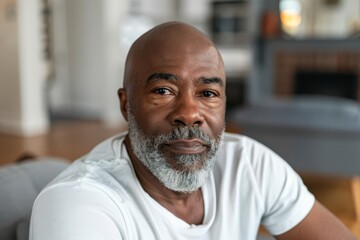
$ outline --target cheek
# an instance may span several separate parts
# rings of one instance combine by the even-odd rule
[[[209,128],[210,132],[212,132],[213,136],[216,137],[220,134],[225,126],[225,109],[223,106],[222,108],[214,109],[213,108],[210,112],[209,110],[205,116],[205,121]]]
[[[218,126],[218,128],[223,128],[225,124],[225,111],[221,111],[223,110],[219,111],[218,111],[211,116],[213,116],[212,121],[215,126]]]
[[[135,119],[136,118],[140,128],[141,128],[145,135],[149,136],[162,134],[167,133],[172,130],[170,124],[168,124],[167,119],[168,111],[170,111],[166,108],[161,107],[152,105],[143,104],[140,108],[138,105],[136,113]]]

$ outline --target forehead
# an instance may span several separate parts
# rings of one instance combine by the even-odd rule
[[[134,43],[129,52],[126,63],[125,70],[124,81],[125,87],[129,89],[138,84],[145,81],[151,75],[157,72],[161,72],[174,74],[181,78],[217,77],[225,80],[225,76],[223,62],[221,57],[214,45],[203,33],[188,25],[174,23],[162,25],[151,30],[143,35]]]
[[[225,81],[225,76],[223,62],[215,47],[211,46],[203,46],[194,48],[193,46],[185,45],[175,47],[163,46],[155,46],[142,51],[142,56],[138,63],[139,68],[136,68],[134,72],[136,76],[136,79],[145,80],[154,73],[170,73],[175,75],[180,79],[196,79],[205,77],[210,78],[216,77]]]
[[[166,81],[174,83],[176,83],[180,80],[178,76],[174,74],[168,73],[157,72],[157,73],[152,74],[147,80],[145,85],[151,85],[152,83],[156,83],[155,84],[160,81]],[[204,85],[211,84],[215,84],[223,88],[225,84],[224,85],[224,80],[218,77],[199,77],[201,78],[193,79],[192,84],[197,85],[201,85],[206,84]]]

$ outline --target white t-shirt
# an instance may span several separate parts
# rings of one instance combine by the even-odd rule
[[[199,225],[190,225],[170,212],[152,198],[145,192],[137,179],[130,159],[123,141],[125,134],[121,134],[100,144],[84,158],[75,162],[43,190],[35,201],[32,214],[30,233],[30,240],[79,240],[160,239],[168,240],[177,239],[240,239],[249,240],[256,239],[259,224],[263,224],[271,234],[277,235],[287,231],[296,225],[308,214],[314,203],[314,197],[306,188],[296,173],[278,156],[263,145],[243,136],[230,134],[225,134],[213,172],[202,189],[204,200],[205,214],[203,224]]]

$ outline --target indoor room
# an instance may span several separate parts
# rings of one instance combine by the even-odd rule
[[[356,237],[360,237],[360,0],[160,0],[0,0],[0,230],[0,240],[28,239],[30,219],[33,203],[42,189],[76,160],[84,158],[96,145],[109,138],[127,131],[129,125],[122,114],[117,90],[123,86],[126,58],[130,48],[137,38],[159,24],[170,21],[179,21],[193,26],[208,36],[216,46],[223,60],[226,77],[226,97],[225,130],[230,133],[248,136],[269,148],[286,161],[302,179],[305,185],[318,201],[332,212]],[[274,239],[265,227],[260,226],[257,240]]]

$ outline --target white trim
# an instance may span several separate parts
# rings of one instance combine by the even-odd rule
[[[21,118],[20,130],[24,135],[35,134],[39,132],[42,132],[48,128],[49,122],[46,111],[45,89],[47,66],[44,57],[42,56],[43,46],[43,42],[41,30],[41,5],[40,0],[18,0],[17,5],[18,9],[19,37],[19,44],[20,84]]]

